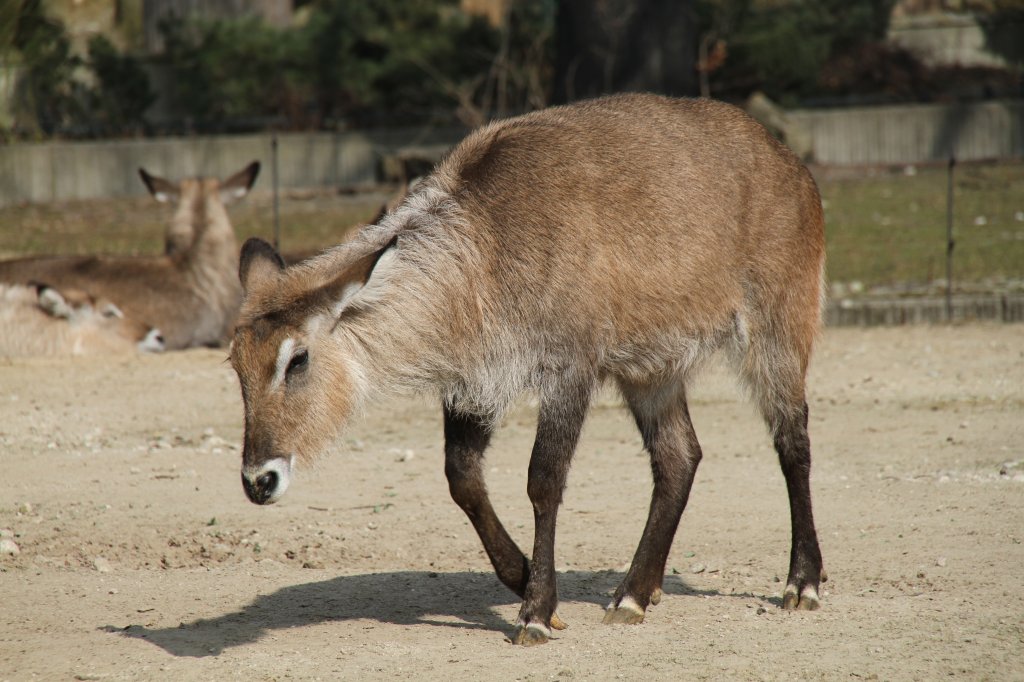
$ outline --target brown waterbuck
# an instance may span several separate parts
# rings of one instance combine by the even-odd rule
[[[70,356],[164,351],[164,343],[161,333],[143,322],[129,319],[112,302],[96,299],[84,292],[70,290],[60,291],[45,285],[0,285],[0,357],[31,356]]]
[[[273,503],[287,490],[295,463],[313,458],[367,399],[401,390],[438,394],[444,412],[445,468],[451,495],[470,518],[501,581],[523,599],[512,642],[539,644],[564,625],[558,617],[554,551],[556,517],[570,464],[591,397],[604,380],[615,382],[635,420],[652,463],[654,489],[647,523],[632,563],[606,611],[605,623],[640,623],[648,606],[659,602],[666,559],[702,454],[687,409],[686,386],[696,367],[716,349],[724,349],[749,387],[774,438],[791,501],[792,551],[783,607],[817,609],[822,562],[812,516],[805,374],[820,319],[824,255],[822,208],[814,180],[797,159],[748,116],[732,106],[706,100],[675,100],[647,95],[622,95],[533,113],[487,125],[465,138],[397,209],[347,242],[303,264],[285,269],[270,245],[252,238],[243,246],[239,269],[245,296],[230,356],[241,383],[245,420],[242,478],[247,497],[259,504]],[[501,414],[526,389],[537,392],[540,406],[526,489],[536,518],[532,558],[528,559],[506,532],[489,501],[483,477],[482,457]]]
[[[259,164],[254,162],[223,182],[215,178],[188,178],[174,184],[140,169],[140,176],[154,197],[161,202],[177,201],[177,208],[165,234],[165,253],[157,256],[82,256],[26,258],[0,262],[0,282],[26,284],[33,281],[44,282],[58,288],[75,288],[112,301],[131,319],[148,321],[161,329],[168,349],[219,345],[229,338],[239,310],[242,292],[237,278],[238,246],[225,206],[248,193],[259,172]]]

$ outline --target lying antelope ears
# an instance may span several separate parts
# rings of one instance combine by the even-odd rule
[[[228,204],[235,200],[245,196],[254,184],[260,170],[260,162],[254,161],[243,169],[221,182],[220,187],[221,199],[224,204]]]
[[[249,239],[242,245],[239,264],[239,277],[244,290],[248,292],[262,283],[276,277],[285,267],[284,261],[274,248],[264,240],[254,237]]]
[[[398,237],[396,236],[382,248],[362,258],[328,285],[328,292],[333,299],[332,310],[335,317],[339,317],[351,306],[370,302],[385,278],[390,265],[396,257]]]
[[[179,186],[167,180],[150,174],[144,169],[139,167],[139,175],[149,191],[156,200],[162,202],[166,202],[172,199],[177,199],[179,192]]]
[[[53,317],[63,319],[67,319],[72,316],[73,310],[59,291],[45,284],[37,284],[38,305],[45,312]]]

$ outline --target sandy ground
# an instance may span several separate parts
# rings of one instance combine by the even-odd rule
[[[546,646],[523,650],[505,641],[519,605],[498,583],[471,527],[448,497],[442,467],[439,408],[423,400],[381,405],[351,429],[316,470],[303,473],[279,505],[261,509],[247,502],[239,484],[240,397],[223,351],[192,351],[158,357],[0,362],[0,544],[19,553],[0,555],[0,680],[226,679],[883,679],[1024,679],[1024,326],[829,330],[821,341],[810,382],[816,516],[829,579],[822,611],[789,613],[778,608],[790,549],[785,486],[763,427],[726,373],[712,367],[694,393],[690,408],[706,454],[669,561],[665,597],[640,626],[601,626],[602,609],[638,542],[648,503],[650,475],[637,433],[613,395],[603,396],[591,414],[573,469],[559,525],[560,614],[571,626]],[[489,454],[488,479],[497,508],[519,544],[529,547],[533,524],[524,481],[536,410],[527,401],[507,419]]]

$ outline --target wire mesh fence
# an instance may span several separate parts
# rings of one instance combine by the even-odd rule
[[[955,247],[952,253],[953,291],[965,292],[996,288],[1020,288],[1024,279],[1024,159],[982,163],[957,163],[952,169],[952,202],[950,211],[949,183],[951,170],[948,164],[891,168],[821,169],[818,174],[825,207],[831,293],[837,297],[862,294],[925,293],[943,292],[946,288],[947,225],[951,223]]]
[[[822,169],[818,172],[826,213],[830,305],[828,319],[833,324],[883,324],[978,319],[1020,320],[1024,296],[1024,159],[995,162],[968,162],[882,168]]]
[[[1012,296],[1024,293],[1024,158],[993,162],[958,162],[951,170],[947,163],[880,167],[815,167],[826,213],[828,293],[836,320],[927,321],[939,314],[924,311],[925,299],[943,299],[947,290],[947,267],[951,262],[952,284],[949,288],[959,307],[952,317],[1005,317],[1015,310]],[[135,197],[50,202],[46,193],[64,186],[63,180],[34,183],[46,190],[33,206],[16,201],[0,209],[0,258],[53,251],[55,243],[63,253],[140,252],[158,250],[165,216],[145,198],[136,174],[138,164],[168,176],[193,173],[222,174],[257,157],[264,162],[265,171],[254,196],[234,211],[240,236],[258,233],[308,250],[338,242],[340,230],[324,230],[322,226],[349,226],[372,215],[381,197],[354,208],[352,199],[334,196],[343,179],[373,178],[378,161],[376,147],[394,153],[404,145],[425,142],[418,134],[377,139],[358,138],[352,152],[345,143],[319,144],[306,137],[281,138],[280,197],[276,212],[270,191],[273,172],[269,138],[240,154],[219,156],[213,141],[184,138],[179,143],[201,147],[199,158],[218,163],[198,163],[203,169],[169,167],[168,160],[181,161],[181,154],[149,142],[93,143],[83,157],[89,178],[95,178],[98,159],[109,150],[113,156],[108,168]],[[307,151],[340,150],[318,165],[328,170],[319,181],[293,177],[288,169],[318,167]],[[77,156],[56,152],[56,147],[41,145],[39,150],[59,160],[53,168],[69,170]],[[875,300],[917,299],[915,310],[886,308]],[[139,144],[149,156],[137,160],[122,146]],[[340,173],[358,157],[364,161],[359,174]],[[335,188],[310,200],[311,183]],[[28,166],[19,162],[12,176],[25,180]],[[968,310],[963,302],[989,297]],[[947,231],[951,225],[954,247],[950,252]],[[944,320],[950,313],[940,306]]]

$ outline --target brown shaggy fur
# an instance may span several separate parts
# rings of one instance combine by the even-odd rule
[[[608,378],[618,384],[651,453],[655,484],[651,515],[633,563],[609,608],[608,622],[636,622],[659,597],[664,563],[701,454],[685,403],[685,384],[694,369],[716,349],[725,348],[758,404],[773,435],[790,491],[794,536],[786,607],[816,608],[821,562],[811,514],[804,378],[819,324],[824,260],[823,213],[814,180],[796,158],[757,123],[734,107],[708,100],[676,100],[647,95],[622,95],[538,112],[490,124],[466,137],[400,207],[347,243],[299,266],[281,270],[262,246],[247,244],[242,256],[246,295],[231,357],[242,384],[246,407],[245,470],[253,471],[270,458],[312,458],[369,396],[396,391],[433,392],[446,407],[447,471],[453,495],[473,521],[502,581],[525,598],[514,639],[523,645],[543,641],[557,624],[553,566],[554,518],[575,444],[592,392]],[[487,502],[479,461],[498,416],[526,389],[539,393],[541,408],[528,492],[538,516],[533,557],[529,562],[508,538]],[[293,377],[288,355],[303,352],[308,360]]]

